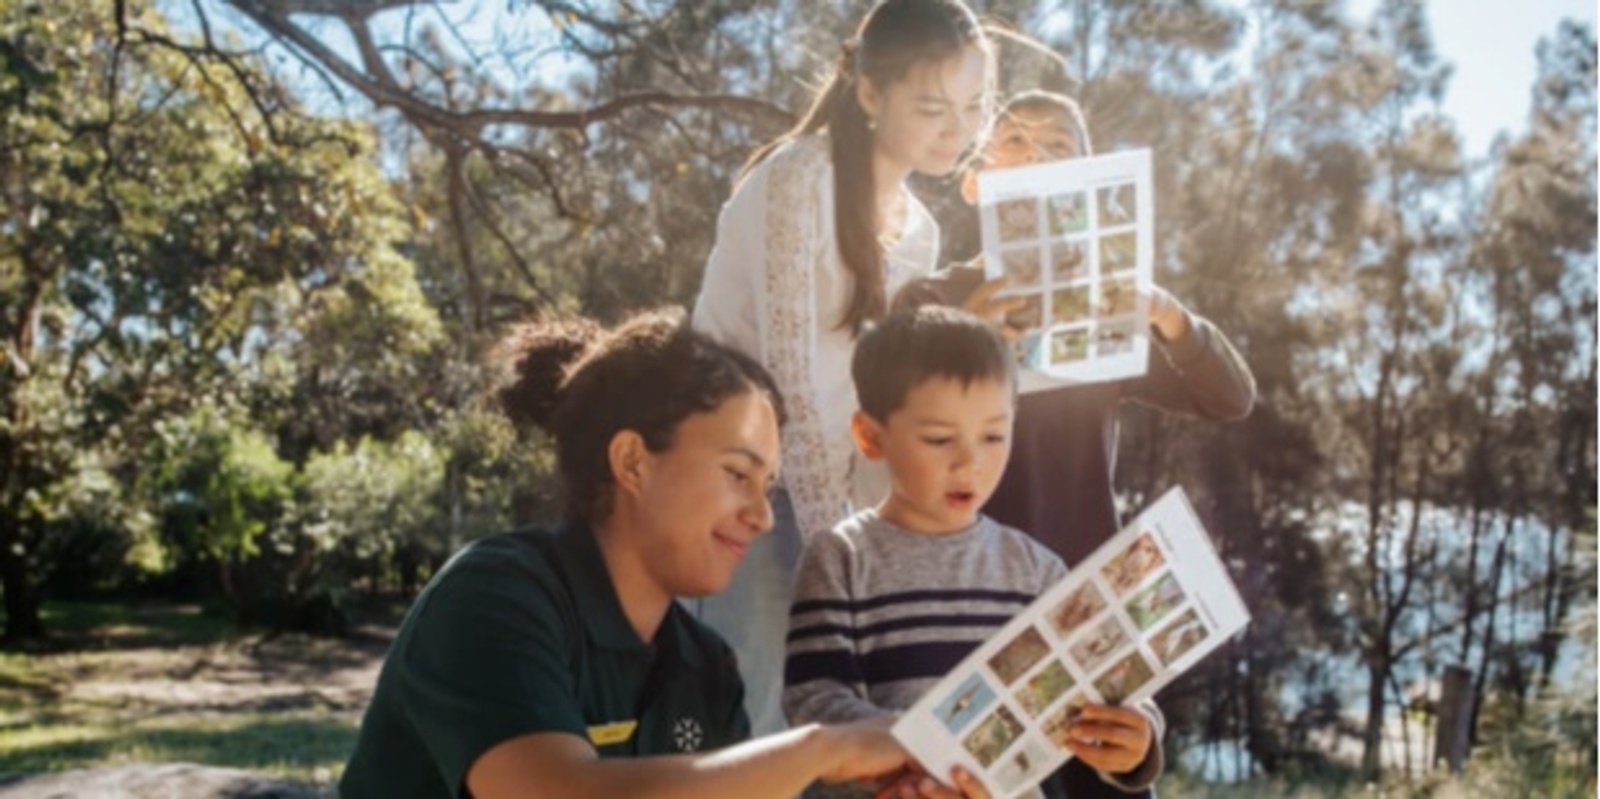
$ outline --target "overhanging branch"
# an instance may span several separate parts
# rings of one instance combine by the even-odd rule
[[[793,114],[766,101],[742,95],[719,93],[702,94],[655,90],[643,90],[622,94],[584,110],[554,111],[508,108],[455,111],[426,101],[399,84],[382,59],[365,23],[375,7],[402,7],[412,2],[362,3],[351,0],[227,0],[232,5],[275,38],[366,96],[374,105],[399,111],[414,125],[470,140],[480,139],[488,126],[513,126],[541,129],[582,129],[592,124],[610,122],[632,109],[647,106],[720,110],[764,126],[783,128],[794,122]],[[288,18],[288,13],[326,14],[331,6],[356,8],[339,16],[347,25],[362,55],[362,67],[351,63]]]

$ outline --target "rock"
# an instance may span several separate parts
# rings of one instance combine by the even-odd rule
[[[126,764],[63,772],[0,778],[0,799],[171,799],[176,796],[185,799],[332,799],[333,791],[240,770],[182,763],[167,764]]]

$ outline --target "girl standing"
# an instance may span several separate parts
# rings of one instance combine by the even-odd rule
[[[776,527],[753,547],[726,593],[700,601],[700,618],[723,634],[738,652],[754,732],[761,734],[785,727],[780,707],[784,641],[792,578],[803,536],[833,527],[854,504],[863,505],[882,493],[885,479],[854,460],[849,421],[857,409],[849,367],[857,333],[886,311],[887,298],[912,278],[932,271],[938,256],[939,229],[931,214],[910,192],[905,181],[914,172],[940,177],[953,172],[985,123],[992,71],[989,45],[979,21],[960,0],[880,0],[844,45],[833,74],[796,128],[756,151],[719,218],[717,238],[693,315],[694,327],[753,356],[771,371],[790,408],[790,421],[783,434],[782,489],[775,498]]]

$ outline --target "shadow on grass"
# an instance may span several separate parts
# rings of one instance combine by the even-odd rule
[[[353,748],[357,732],[355,725],[331,719],[222,718],[206,720],[190,720],[182,727],[56,727],[34,738],[24,730],[0,739],[0,776],[86,768],[111,762],[186,762],[243,769],[303,778],[319,767],[334,768],[343,763]]]
[[[40,611],[47,633],[42,640],[0,641],[0,652],[35,655],[166,647],[251,640],[260,643],[277,640],[284,631],[237,625],[229,612],[221,605],[167,602],[46,601]],[[342,637],[300,636],[340,642],[354,649],[385,651],[409,605],[409,600],[375,598],[353,609],[348,633]],[[5,623],[4,609],[0,606],[0,627]]]
[[[50,601],[43,604],[40,614],[48,635],[43,639],[4,643],[3,650],[23,654],[54,654],[79,651],[98,651],[208,643],[229,640],[241,635],[224,612],[217,608],[194,604]],[[4,624],[4,614],[0,612],[0,624]]]
[[[28,670],[11,663],[0,663],[0,710],[13,710],[19,707],[30,707],[47,706],[58,701],[61,695],[61,691]]]

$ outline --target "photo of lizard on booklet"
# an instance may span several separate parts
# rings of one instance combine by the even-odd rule
[[[993,797],[1010,797],[1029,790],[1071,758],[1064,737],[1086,703],[1125,705],[1146,699],[1227,640],[1251,619],[1182,489],[1174,487],[970,655],[901,716],[892,732],[931,774],[946,774],[957,765],[978,776]]]

